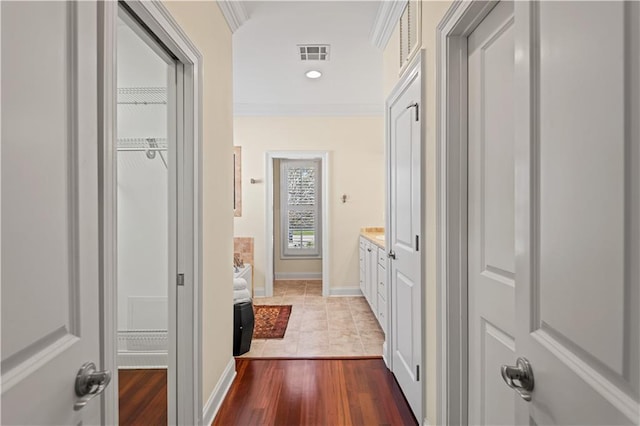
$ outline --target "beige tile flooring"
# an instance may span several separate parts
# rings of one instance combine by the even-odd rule
[[[382,345],[384,341],[384,335],[366,300],[362,297],[322,297],[322,282],[317,280],[289,280],[274,282],[274,297],[254,297],[254,305],[292,305],[292,311],[284,339],[254,339],[249,352],[242,357],[295,357],[378,356],[382,355]]]

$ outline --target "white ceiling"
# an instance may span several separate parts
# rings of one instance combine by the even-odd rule
[[[384,102],[382,84],[382,52],[371,44],[370,35],[380,2],[371,1],[263,1],[242,2],[250,18],[233,34],[234,76],[234,95],[235,111],[237,115],[361,115],[382,114]],[[330,61],[300,61],[297,44],[331,44]],[[316,69],[324,73],[320,79],[312,80],[305,77],[305,71]]]

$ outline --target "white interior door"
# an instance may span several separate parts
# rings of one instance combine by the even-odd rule
[[[421,382],[422,338],[422,315],[421,311],[422,293],[422,280],[420,243],[422,218],[421,199],[421,98],[422,84],[420,62],[409,74],[409,78],[400,84],[400,92],[389,106],[389,172],[390,182],[389,231],[390,249],[395,255],[390,261],[391,312],[391,347],[392,369],[417,419],[422,419],[422,386]]]
[[[515,289],[517,285],[515,274],[514,205],[514,35],[513,2],[502,1],[490,12],[468,38],[468,244],[469,372],[469,425],[513,425],[515,420],[514,394],[504,383],[498,372],[505,360],[515,359]]]
[[[606,2],[554,2],[516,3],[516,112],[516,244],[517,354],[530,360],[535,380],[531,403],[518,398],[516,411],[518,424],[638,425],[640,384],[639,274],[640,122],[640,8],[637,2]]]
[[[100,324],[98,208],[97,51],[97,18],[96,2],[1,2],[2,74],[2,225],[2,424],[99,424],[101,420],[100,398],[95,398],[77,410],[73,408],[79,399],[75,392],[76,375],[84,362],[100,360]]]

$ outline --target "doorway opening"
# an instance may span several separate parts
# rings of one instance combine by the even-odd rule
[[[171,181],[175,181],[176,99],[176,60],[146,32],[124,8],[119,7],[117,28],[117,170],[117,357],[120,424],[130,424],[140,421],[165,425],[168,421],[168,377],[175,374],[175,367],[169,364],[169,353],[175,354],[176,348],[169,344],[169,300],[170,270],[176,270],[176,238],[171,234],[170,209],[175,207],[177,200],[170,198]]]
[[[327,152],[267,152],[267,197],[266,201],[267,219],[267,269],[265,279],[265,297],[272,297],[276,294],[274,285],[275,281],[290,281],[299,287],[309,282],[311,287],[317,287],[317,296],[328,296],[330,287],[329,276],[329,246],[328,239],[329,231],[328,216],[329,202],[327,194],[328,187],[329,157]],[[306,294],[300,289],[291,293],[291,296]]]
[[[161,4],[132,0],[100,4],[99,15],[103,21],[101,68],[101,104],[103,148],[101,154],[103,321],[102,338],[104,365],[114,373],[112,383],[105,393],[103,422],[107,424],[147,423],[196,424],[202,419],[201,330],[201,244],[199,236],[202,211],[199,160],[201,150],[199,93],[201,56]],[[178,363],[179,358],[193,361]]]

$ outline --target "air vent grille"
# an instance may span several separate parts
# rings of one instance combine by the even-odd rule
[[[302,61],[325,61],[329,60],[330,49],[330,45],[298,45],[299,54]]]

